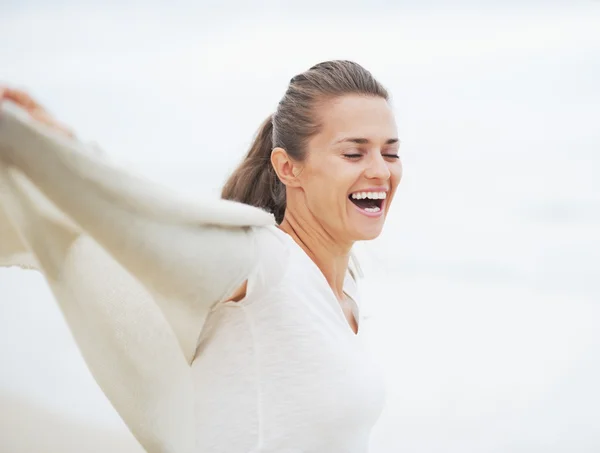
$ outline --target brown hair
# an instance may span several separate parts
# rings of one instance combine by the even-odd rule
[[[292,78],[285,94],[279,103],[276,112],[269,116],[260,127],[248,152],[241,164],[228,179],[222,190],[222,198],[237,201],[264,209],[274,215],[277,223],[282,223],[286,207],[286,197],[285,186],[279,179],[270,162],[271,150],[276,147],[282,147],[294,161],[304,161],[308,140],[320,131],[320,126],[315,109],[318,103],[349,94],[367,95],[389,99],[388,92],[368,71],[358,64],[351,61],[336,60],[319,63],[303,73]]]

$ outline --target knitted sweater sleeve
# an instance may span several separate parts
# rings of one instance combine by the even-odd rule
[[[109,164],[77,141],[64,138],[35,123],[17,109],[3,106],[0,118],[0,264],[38,268],[44,275],[61,309],[87,364],[106,395],[148,452],[193,452],[193,414],[189,365],[193,361],[198,337],[204,321],[212,306],[227,296],[244,281],[252,270],[258,254],[254,241],[253,228],[273,224],[273,216],[255,208],[222,200],[189,202],[159,186]]]

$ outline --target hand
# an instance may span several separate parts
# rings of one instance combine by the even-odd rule
[[[67,127],[59,122],[36,101],[27,93],[23,91],[2,86],[0,86],[0,105],[6,101],[10,101],[17,105],[21,108],[28,112],[31,117],[37,121],[71,138],[75,138],[73,132]]]

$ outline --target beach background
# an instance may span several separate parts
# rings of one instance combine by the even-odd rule
[[[84,139],[98,143],[114,161],[185,193],[218,196],[221,185],[242,156],[261,121],[274,110],[291,77],[324,59],[352,59],[364,65],[391,91],[399,126],[404,177],[381,238],[356,247],[366,275],[362,285],[365,332],[386,373],[389,400],[372,437],[372,453],[596,453],[600,451],[600,98],[600,1],[409,2],[305,1],[106,2],[6,0],[0,5],[0,81],[27,88]],[[43,279],[36,273],[3,268],[0,272],[0,453],[137,452],[141,451],[88,372]]]

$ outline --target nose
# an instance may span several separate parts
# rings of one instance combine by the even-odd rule
[[[380,153],[373,153],[373,157],[369,159],[367,167],[365,170],[365,176],[370,179],[375,179],[379,180],[386,181],[390,178],[391,174],[388,164]]]

